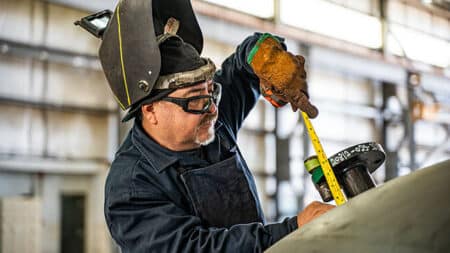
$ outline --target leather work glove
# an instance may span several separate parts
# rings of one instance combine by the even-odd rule
[[[304,225],[323,214],[332,209],[336,207],[333,205],[323,203],[321,202],[315,201],[311,203],[304,209],[298,214],[297,219],[298,228],[299,228]]]
[[[280,107],[288,101],[291,105],[294,112],[298,109],[307,113],[310,118],[315,118],[318,114],[317,108],[309,102],[309,98],[307,90],[306,73],[304,67],[305,59],[301,56],[295,56],[289,52],[285,51],[277,39],[269,34],[264,34],[258,41],[250,54],[248,58],[248,62],[256,74],[260,79],[261,90],[266,99],[276,107]]]

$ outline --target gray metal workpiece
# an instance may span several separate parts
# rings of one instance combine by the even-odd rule
[[[307,252],[358,253],[362,252],[367,253],[397,253],[450,252],[450,159],[390,181],[355,197],[348,202],[334,209],[287,236],[268,249],[266,253]]]

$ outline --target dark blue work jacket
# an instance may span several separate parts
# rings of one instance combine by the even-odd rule
[[[296,216],[279,223],[265,224],[263,213],[257,194],[254,180],[236,144],[237,133],[245,118],[256,103],[259,96],[259,81],[246,62],[246,57],[261,34],[256,34],[247,38],[223,64],[222,69],[217,72],[214,79],[223,85],[223,93],[219,108],[219,117],[215,127],[215,140],[210,144],[195,150],[180,152],[171,151],[159,145],[148,136],[137,121],[117,153],[109,172],[105,188],[105,217],[112,236],[124,253],[155,252],[261,252],[280,239],[297,228]]]

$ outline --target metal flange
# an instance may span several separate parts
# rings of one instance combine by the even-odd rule
[[[349,147],[335,154],[328,159],[335,173],[340,174],[353,167],[360,165],[365,167],[371,173],[375,171],[385,160],[385,153],[381,145],[375,142],[368,142]]]
[[[381,145],[374,142],[370,142],[366,143],[360,144],[348,148],[332,156],[329,160],[339,182],[348,198],[351,198],[376,186],[375,182],[370,174],[376,170],[385,160],[385,154]]]

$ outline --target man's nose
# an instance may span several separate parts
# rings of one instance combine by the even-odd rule
[[[211,114],[216,112],[218,108],[216,104],[213,102],[212,103],[209,109],[208,113],[210,113]]]

